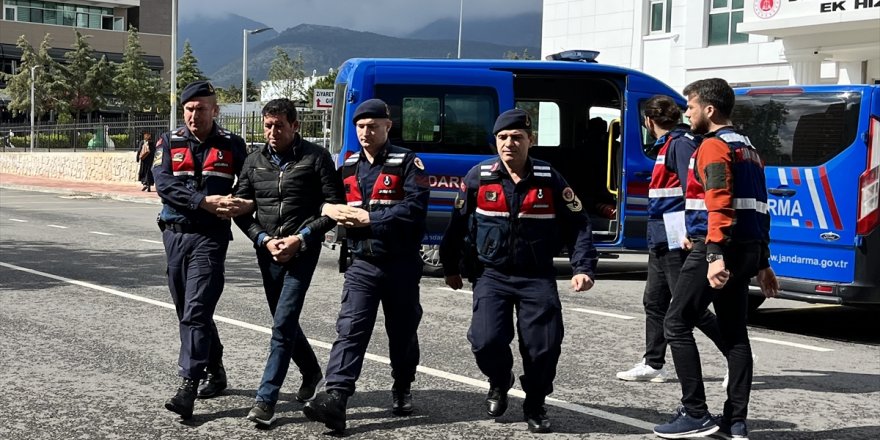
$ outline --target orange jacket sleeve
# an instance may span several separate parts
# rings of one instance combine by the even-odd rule
[[[732,157],[730,148],[726,143],[719,139],[711,137],[704,140],[699,148],[695,166],[698,178],[705,190],[705,203],[708,214],[708,224],[706,241],[708,253],[722,253],[723,247],[727,245],[731,236],[731,230],[736,220],[733,196],[733,188]]]

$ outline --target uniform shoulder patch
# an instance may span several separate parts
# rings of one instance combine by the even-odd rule
[[[575,196],[573,200],[566,204],[566,207],[572,212],[579,212],[583,210],[583,205],[577,197]]]
[[[419,157],[415,157],[413,161],[414,166],[419,169],[424,171],[425,169],[424,165],[420,158]]]
[[[461,209],[464,205],[465,201],[462,197],[458,196],[455,200],[454,205],[456,209]]]
[[[562,197],[565,202],[572,202],[576,197],[574,192],[572,188],[570,187],[565,187],[562,192]]]
[[[153,167],[161,165],[163,156],[163,151],[165,151],[161,148],[157,148],[155,154],[154,159],[152,165]],[[160,139],[159,143],[160,141],[161,143],[161,137]]]

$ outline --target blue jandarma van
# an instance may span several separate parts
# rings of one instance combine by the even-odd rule
[[[771,218],[771,265],[780,278],[781,297],[819,303],[862,305],[880,305],[880,208],[877,203],[880,192],[880,85],[824,85],[814,86],[741,88],[736,90],[736,105],[731,119],[747,134],[765,161]]]
[[[496,153],[491,129],[496,118],[503,111],[516,107],[525,109],[532,114],[537,142],[530,155],[548,161],[563,175],[585,203],[593,221],[594,240],[601,251],[616,252],[645,250],[647,190],[654,159],[645,154],[645,146],[652,144],[640,120],[641,104],[657,93],[675,96],[684,107],[680,94],[661,82],[641,72],[593,62],[596,52],[572,51],[546,61],[498,60],[351,59],[341,66],[336,82],[330,146],[339,166],[351,154],[360,148],[351,120],[352,113],[358,104],[370,98],[380,98],[390,106],[393,123],[390,136],[393,143],[418,152],[430,176],[431,193],[427,235],[424,242],[423,255],[429,273],[438,266],[437,246],[445,229],[461,179],[473,165]]]

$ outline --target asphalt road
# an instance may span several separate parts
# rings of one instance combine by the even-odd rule
[[[231,387],[226,396],[197,402],[195,417],[185,424],[161,405],[177,386],[178,326],[165,282],[165,258],[155,221],[158,205],[0,189],[0,439],[322,438],[327,429],[305,419],[292,396],[301,381],[298,372],[290,372],[277,409],[281,418],[272,430],[259,430],[244,418],[251,405],[267,355],[271,322],[251,245],[237,229],[227,259],[226,288],[216,313]],[[751,439],[880,439],[880,335],[877,312],[770,300],[752,317],[751,340],[757,360],[750,412]],[[543,438],[652,439],[651,426],[667,421],[680,396],[679,383],[651,384],[619,382],[614,374],[641,359],[644,328],[641,295],[644,283],[644,258],[629,256],[617,261],[602,261],[598,285],[588,293],[571,293],[567,280],[560,278],[566,333],[550,414],[557,433]],[[511,408],[498,422],[485,417],[481,406],[487,384],[475,364],[466,339],[471,304],[469,292],[447,290],[440,279],[423,278],[420,290],[425,315],[420,329],[421,365],[414,388],[416,413],[406,419],[390,415],[390,371],[381,314],[356,395],[350,400],[348,437],[369,439],[408,438],[430,439],[531,438],[520,415],[521,392],[514,391]],[[325,250],[306,301],[301,323],[322,363],[326,361],[335,331],[342,279],[335,266],[335,252]],[[720,412],[724,397],[720,382],[727,366],[705,337],[698,335],[711,411]]]

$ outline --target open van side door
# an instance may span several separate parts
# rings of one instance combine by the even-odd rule
[[[657,94],[632,91],[629,83],[625,95],[625,109],[622,120],[620,158],[622,166],[622,175],[619,194],[619,202],[620,218],[624,220],[621,233],[623,237],[622,244],[624,248],[643,250],[647,248],[647,220],[648,188],[651,178],[654,161],[644,153],[643,132],[643,126],[640,111],[642,103]]]

